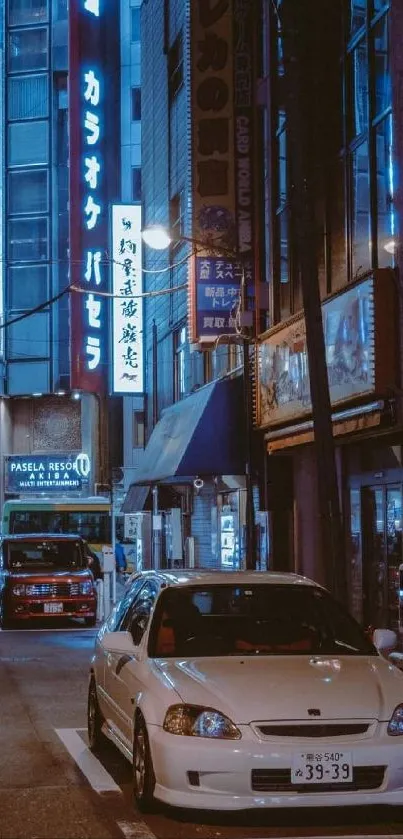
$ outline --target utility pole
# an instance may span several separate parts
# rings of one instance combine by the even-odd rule
[[[255,520],[253,492],[252,455],[253,413],[250,355],[250,348],[251,344],[250,337],[244,337],[242,341],[243,367],[243,391],[245,422],[244,440],[245,448],[245,488],[246,492],[245,519],[245,556],[244,560],[246,570],[256,570],[256,553]],[[240,260],[242,268],[241,299],[241,307],[242,331],[249,330],[248,319],[248,292],[244,259],[241,255]]]
[[[306,337],[316,454],[319,513],[324,568],[327,587],[340,599],[345,599],[345,558],[330,400],[318,275],[315,212],[315,172],[317,164],[315,157],[315,122],[319,105],[315,95],[315,81],[321,72],[316,48],[320,38],[326,36],[318,21],[326,19],[325,0],[283,0],[279,10],[283,46],[286,119],[288,127],[287,138],[289,145],[288,159],[291,166],[291,186],[290,195],[301,275],[302,294],[306,329]]]

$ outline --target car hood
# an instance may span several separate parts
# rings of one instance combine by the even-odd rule
[[[239,724],[262,720],[310,720],[308,709],[320,710],[320,719],[369,719],[388,720],[397,704],[403,701],[403,674],[380,656],[344,656],[331,658],[323,656],[277,656],[261,658],[227,658],[171,659],[159,660],[158,666],[185,703],[213,707],[229,716],[233,721]]]

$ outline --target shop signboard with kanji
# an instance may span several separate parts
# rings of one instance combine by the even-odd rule
[[[197,252],[193,255],[189,288],[190,334],[191,340],[207,347],[219,338],[230,340],[237,332],[237,313],[240,309],[241,279],[250,290],[253,283],[252,256],[254,229],[253,172],[253,64],[252,60],[253,20],[253,4],[248,0],[194,0],[191,5],[191,69],[192,145],[192,237],[197,241]]]
[[[208,337],[232,333],[236,330],[239,311],[240,297],[240,289],[242,274],[242,264],[232,260],[206,257],[197,259],[196,264],[197,314],[198,334]]]
[[[112,266],[113,288],[112,327],[113,362],[112,391],[121,394],[142,394],[144,386],[143,349],[143,303],[142,296],[143,290],[142,267],[141,205],[113,205],[112,210]]]

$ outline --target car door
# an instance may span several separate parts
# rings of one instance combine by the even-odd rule
[[[139,660],[134,647],[133,654],[113,654],[110,660],[110,666],[108,679],[111,687],[111,704],[113,703],[117,717],[116,721],[120,736],[130,749],[132,745],[133,713],[134,709],[133,702],[134,697],[142,687],[141,673],[145,664]],[[148,581],[141,589],[132,604],[123,617],[119,628],[123,631],[131,631],[138,650],[147,628],[156,598],[160,589],[156,581]],[[127,665],[130,665],[130,671]]]
[[[112,632],[119,631],[124,618],[145,582],[145,578],[139,578],[130,588],[119,603],[115,606],[112,612],[98,634],[96,644],[96,674],[98,697],[102,714],[112,728],[117,726],[117,717],[115,705],[112,695],[113,693],[114,679],[110,677],[113,672],[113,654],[105,650],[102,644],[102,638],[105,632]]]

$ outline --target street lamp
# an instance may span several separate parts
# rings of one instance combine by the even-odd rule
[[[253,496],[252,467],[251,469],[252,453],[251,435],[252,429],[252,398],[249,350],[251,338],[241,335],[243,350],[243,370],[244,392],[245,422],[245,472],[246,494],[246,521],[245,532],[246,554],[246,568],[251,570],[256,567],[254,507]],[[182,235],[178,236],[172,236],[169,230],[161,225],[150,225],[141,232],[144,243],[155,250],[165,250],[173,243],[188,243],[195,248],[199,247],[225,258],[239,261],[242,271],[240,302],[242,313],[247,310],[247,292],[244,265],[240,254],[236,251],[214,243],[206,242]]]
[[[155,250],[164,250],[169,247],[173,240],[168,231],[163,226],[157,225],[150,225],[142,231],[141,235],[146,245]]]

